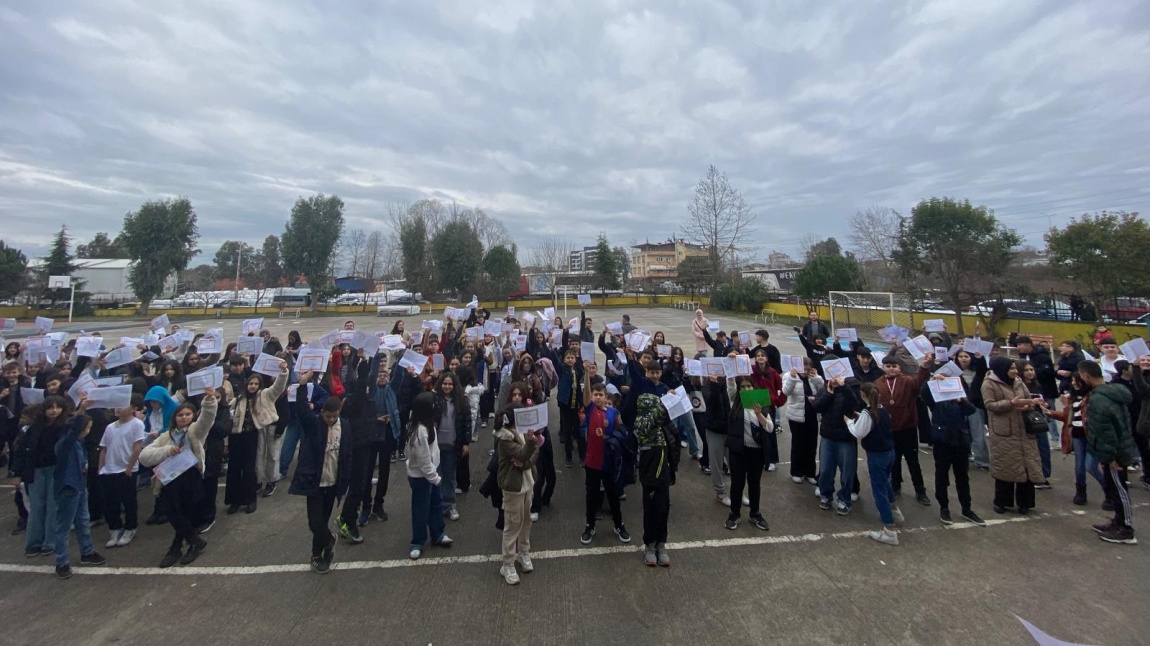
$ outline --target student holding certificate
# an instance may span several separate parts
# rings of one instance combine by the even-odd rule
[[[254,513],[257,507],[257,491],[259,487],[256,466],[261,434],[271,435],[274,444],[274,431],[278,416],[275,402],[285,389],[289,371],[286,362],[281,362],[280,374],[270,386],[264,387],[265,377],[258,374],[248,376],[241,391],[235,394],[232,407],[233,421],[233,430],[229,440],[229,463],[225,491],[225,502],[228,506],[227,513],[234,514],[243,506],[246,513]]]
[[[178,561],[183,565],[191,564],[208,545],[199,535],[193,523],[204,493],[203,474],[205,466],[205,441],[216,417],[217,397],[214,388],[208,387],[205,392],[198,418],[195,406],[187,402],[180,405],[171,417],[171,428],[140,453],[140,463],[154,468],[153,487],[160,487],[160,501],[176,534],[167,553],[160,562],[161,569],[171,567]],[[188,545],[187,553],[182,552],[185,541]]]

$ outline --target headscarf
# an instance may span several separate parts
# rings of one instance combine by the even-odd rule
[[[1009,377],[1009,371],[1014,365],[1013,361],[1005,357],[994,357],[990,363],[990,370],[1005,384],[1014,386],[1014,378]]]

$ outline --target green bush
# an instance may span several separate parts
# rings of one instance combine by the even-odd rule
[[[765,285],[756,280],[743,280],[736,283],[728,283],[720,286],[712,295],[712,306],[717,309],[733,311],[750,312],[758,313],[762,309],[762,304],[768,300],[768,293]]]

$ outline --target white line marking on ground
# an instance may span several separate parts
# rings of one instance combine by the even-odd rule
[[[165,569],[154,567],[74,567],[74,573],[81,575],[149,575],[193,576],[224,575],[258,575],[310,571],[310,564],[303,563],[259,566],[230,566],[176,567]],[[761,536],[676,542],[668,543],[667,549],[675,551],[709,548],[721,548],[778,544],[811,543],[829,540],[865,538],[870,531]],[[335,562],[334,570],[358,570],[496,563],[502,561],[499,554],[430,557],[417,560],[403,559]],[[637,545],[616,545],[599,547],[547,550],[532,553],[533,560],[541,560],[636,553],[642,548]],[[1074,512],[1058,512],[989,519],[985,521],[990,527],[1062,517],[1070,517]],[[15,573],[50,574],[55,572],[54,565],[28,565],[0,563],[0,572]],[[899,533],[915,534],[945,530],[964,530],[978,527],[968,522],[955,522],[952,526],[935,525],[904,528]],[[1139,503],[1135,507],[1150,507],[1150,503]]]

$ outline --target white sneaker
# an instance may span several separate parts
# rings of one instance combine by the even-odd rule
[[[125,530],[117,542],[117,546],[121,547],[129,545],[134,539],[138,530]]]
[[[455,506],[450,506],[448,512],[448,516],[450,520],[455,521],[459,521],[460,515]]]
[[[414,548],[409,552],[409,556],[411,560],[416,560],[420,558],[422,552],[420,548]]]
[[[538,522],[539,518],[539,513],[530,513],[530,518],[531,522]]]
[[[725,507],[730,507],[731,502],[730,497],[724,494],[715,494],[715,498],[716,502]]]
[[[748,497],[747,495],[743,495],[741,499],[742,505],[745,506],[749,506],[750,502]]]
[[[802,484],[804,478],[796,476],[792,476],[791,478],[792,482],[793,482],[797,484]]]
[[[109,540],[106,542],[105,547],[108,548],[112,548],[116,547],[119,543],[119,541],[124,534],[124,530],[110,530]]]
[[[503,577],[506,583],[510,585],[517,585],[520,581],[519,577],[514,565],[510,566],[502,566],[500,569],[500,573]]]
[[[806,477],[805,479],[809,485],[817,485],[818,483],[817,479],[812,477]]]
[[[900,525],[905,523],[905,518],[901,510],[897,507],[892,507],[892,513],[896,524],[900,524]]]
[[[769,472],[775,472],[777,469],[777,464],[773,463],[772,463],[768,465],[767,470]]]
[[[379,479],[377,478],[379,477],[372,477],[371,480],[372,481],[371,484],[374,485],[378,484]]]
[[[895,546],[899,545],[898,537],[896,533],[887,529],[885,527],[880,531],[871,531],[868,535],[871,539],[884,544]]]
[[[817,497],[821,497],[822,493],[821,495],[818,485],[816,484],[814,488],[814,495]]]
[[[517,561],[520,565],[524,573],[528,573],[533,572],[533,564],[530,555],[526,553],[521,553],[517,555]]]
[[[859,494],[857,493],[852,493],[851,496],[851,501],[856,503],[859,499]]]

